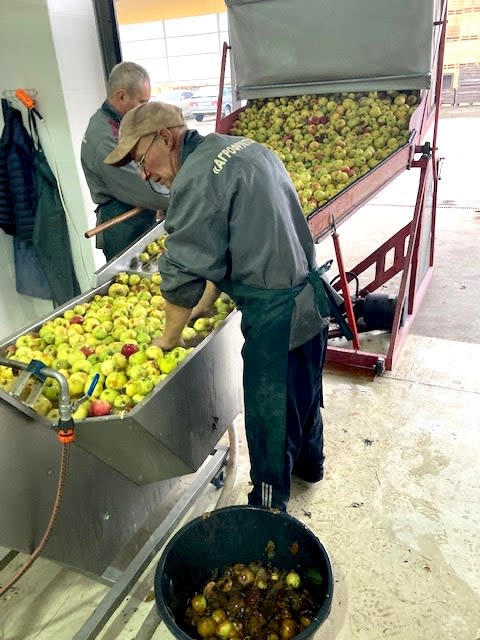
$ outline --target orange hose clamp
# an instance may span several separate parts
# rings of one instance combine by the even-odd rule
[[[63,429],[58,431],[57,435],[58,441],[62,444],[70,444],[74,441],[75,437],[74,429],[72,428],[68,428],[70,429]]]

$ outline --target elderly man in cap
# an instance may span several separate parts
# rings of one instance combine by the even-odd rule
[[[97,223],[104,223],[135,207],[140,207],[143,211],[123,222],[103,231],[97,238],[97,247],[102,248],[106,259],[110,260],[156,224],[157,210],[165,210],[168,206],[168,190],[162,188],[160,193],[153,191],[148,184],[139,179],[138,172],[133,164],[125,165],[121,171],[116,171],[103,162],[106,155],[117,145],[119,128],[122,117],[132,108],[150,100],[151,88],[149,74],[144,68],[133,62],[123,61],[113,68],[108,79],[106,100],[90,119],[82,142],[81,155],[82,166],[92,199],[96,203]]]
[[[134,160],[145,180],[170,188],[170,202],[165,221],[165,229],[169,234],[167,251],[160,257],[159,267],[162,277],[162,292],[166,300],[166,323],[164,332],[157,342],[166,351],[182,343],[181,333],[195,306],[206,297],[214,298],[216,290],[207,286],[208,281],[231,296],[242,313],[245,419],[250,460],[252,489],[248,497],[249,504],[286,510],[290,494],[292,473],[308,482],[317,482],[323,478],[322,370],[325,358],[330,308],[321,276],[323,268],[317,269],[313,242],[293,184],[283,164],[272,151],[250,139],[214,133],[203,137],[196,131],[187,129],[179,108],[159,102],[137,106],[126,114],[121,123],[118,147],[104,159],[107,164],[119,166]]]

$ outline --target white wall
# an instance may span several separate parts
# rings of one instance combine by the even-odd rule
[[[94,241],[85,239],[84,232],[95,225],[94,206],[91,201],[80,164],[80,144],[89,118],[102,102],[105,95],[103,70],[91,0],[12,0],[0,3],[0,92],[20,87],[37,90],[37,106],[46,123],[40,126],[40,137],[52,170],[56,167],[65,201],[73,256],[77,275],[82,291],[90,289],[94,284],[94,273],[103,260],[94,248]],[[0,340],[39,319],[52,309],[52,303],[16,293],[12,238],[0,230]],[[25,113],[25,108],[16,103],[12,103]]]

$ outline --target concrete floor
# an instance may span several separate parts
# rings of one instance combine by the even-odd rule
[[[472,141],[480,140],[480,117],[442,117],[438,147],[446,158],[439,190],[435,277],[393,371],[376,378],[333,371],[325,372],[325,398],[326,478],[314,486],[295,481],[288,511],[312,529],[330,553],[335,577],[335,590],[330,616],[314,636],[315,640],[480,640],[480,376],[477,371],[480,354],[479,306],[476,297],[480,266],[480,205],[476,148]],[[69,640],[109,590],[107,586],[41,558],[0,602],[0,640]],[[414,178],[408,171],[338,230],[347,265],[355,262],[372,241],[375,247],[392,225],[399,229],[410,215],[415,196]],[[173,636],[156,619],[151,595],[156,558],[100,636],[101,640],[169,639]],[[230,504],[244,504],[248,490],[248,463],[241,415],[237,421],[240,454],[235,485],[229,497]],[[220,493],[211,486],[189,517],[215,506]],[[22,553],[0,576],[0,584],[25,561]],[[319,246],[319,257],[332,253],[326,241]]]

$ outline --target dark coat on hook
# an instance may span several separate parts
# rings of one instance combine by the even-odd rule
[[[35,169],[33,164],[34,152],[33,140],[24,126],[21,112],[9,105],[8,100],[2,99],[2,107],[4,122],[4,127],[0,141],[0,227],[8,234],[17,236],[19,239],[31,242],[33,238],[35,211],[37,200]]]

